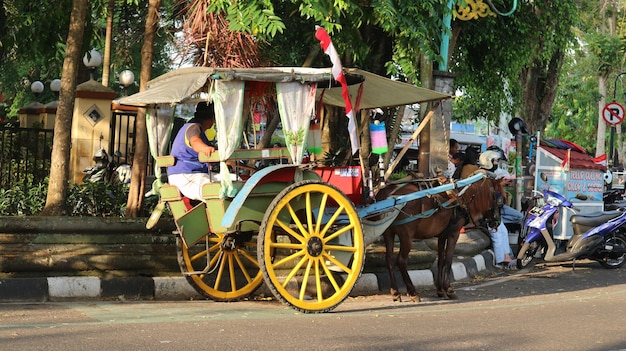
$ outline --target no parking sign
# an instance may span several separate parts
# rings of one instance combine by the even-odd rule
[[[620,104],[616,102],[611,102],[605,106],[602,112],[603,118],[608,125],[614,126],[621,123],[624,119],[625,112],[624,107]]]

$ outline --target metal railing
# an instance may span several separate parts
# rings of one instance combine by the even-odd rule
[[[50,173],[52,147],[54,134],[53,129],[33,128],[23,128],[9,124],[0,124],[0,189],[9,189],[15,186],[21,186],[25,191],[28,186],[44,182]],[[113,112],[110,126],[111,130],[109,143],[107,152],[113,157],[113,161],[117,164],[132,164],[135,145],[135,112]],[[154,160],[148,153],[148,162],[146,175],[154,175],[153,167]]]
[[[0,125],[0,189],[8,189],[16,186],[26,187],[31,184],[35,184],[43,182],[50,173],[51,155],[53,140],[53,129],[29,128],[20,128],[16,126],[4,125]]]
[[[131,164],[135,146],[135,140],[134,136],[135,132],[135,126],[136,112],[121,112],[115,111],[112,113],[111,124],[111,131],[110,142],[108,151],[113,158],[116,164]]]

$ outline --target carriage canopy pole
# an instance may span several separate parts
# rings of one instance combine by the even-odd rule
[[[393,170],[400,161],[410,146],[416,139],[421,132],[429,122],[435,112],[435,110],[440,104],[440,102],[435,102],[429,112],[426,116],[420,123],[417,129],[416,129],[411,137],[400,152],[396,157],[393,162],[388,168],[386,172],[384,177],[385,181],[386,181]]]

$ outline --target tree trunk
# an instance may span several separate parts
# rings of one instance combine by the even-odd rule
[[[45,207],[39,215],[46,216],[56,216],[66,214],[65,202],[68,188],[71,130],[78,69],[82,59],[81,51],[88,4],[88,0],[73,0],[69,31],[66,43],[66,52],[63,65],[59,102],[54,129],[55,133],[51,157],[50,176]]]
[[[598,88],[600,97],[601,97],[598,103],[598,107],[597,134],[595,155],[596,157],[606,153],[605,149],[606,141],[606,123],[603,118],[603,109],[606,103],[607,85],[607,75],[600,75],[598,78]],[[607,156],[607,162],[608,160],[608,154]]]
[[[260,140],[258,148],[264,148],[269,146],[271,142],[271,138],[278,125],[280,121],[280,117],[277,108],[276,110],[272,110],[271,115],[272,115],[266,125],[266,129],[264,134]]]
[[[112,30],[115,5],[115,0],[109,0],[107,10],[106,32],[105,41],[105,46],[103,58],[103,63],[102,84],[107,87],[109,86],[110,67],[111,55]]]
[[[143,205],[148,151],[146,117],[146,108],[139,108],[136,119],[135,149],[129,193],[126,210],[126,217],[139,217]],[[153,55],[154,41],[156,33],[158,21],[158,11],[162,0],[150,0],[144,35],[144,42],[142,48],[142,61],[140,77],[140,91],[146,90],[147,84],[151,77],[151,71]]]
[[[544,130],[551,110],[556,97],[559,78],[558,77],[564,56],[563,52],[560,50],[554,53],[547,65],[535,59],[534,65],[523,70],[520,78],[523,91],[523,99],[524,103],[522,115],[531,133],[538,130]]]
[[[431,171],[431,156],[430,154],[432,149],[431,140],[431,127],[433,123],[433,119],[431,119],[418,137],[419,145],[418,170],[426,177],[435,176]],[[425,55],[420,54],[419,60],[420,66],[420,77],[422,86],[430,89],[434,88],[432,63]],[[420,124],[430,109],[428,106],[432,106],[432,103],[422,103],[420,106]],[[433,136],[435,137],[443,137],[441,136]]]

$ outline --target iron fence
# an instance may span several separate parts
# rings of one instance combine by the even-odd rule
[[[21,128],[6,124],[0,126],[0,189],[8,189],[16,186],[26,187],[32,184],[37,184],[45,181],[50,172],[51,155],[53,140],[53,129],[29,128]]]
[[[33,128],[22,128],[8,123],[0,124],[0,189],[8,189],[17,185],[26,189],[28,186],[44,182],[50,173],[51,155],[54,134],[53,129]],[[116,112],[112,113],[110,140],[107,151],[116,165],[125,164],[132,165],[133,156],[136,142],[135,122],[136,112]],[[153,169],[154,160],[148,151],[148,161],[146,173],[149,177],[155,173]]]

